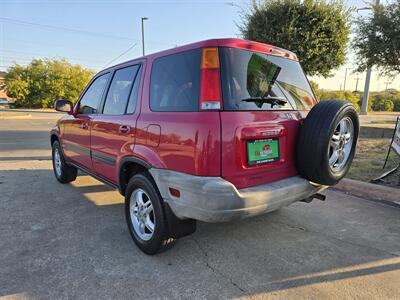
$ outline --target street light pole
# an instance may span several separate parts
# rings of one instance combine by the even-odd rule
[[[358,87],[359,77],[357,77],[356,80],[356,85],[355,92],[358,92]]]
[[[142,52],[144,57],[145,55],[145,51],[144,36],[144,21],[149,19],[146,17],[142,17],[141,20],[142,37]]]
[[[363,96],[361,111],[360,113],[365,115],[367,114],[368,106],[369,90],[371,74],[371,67],[368,67],[367,70]]]
[[[368,105],[369,91],[371,74],[372,70],[371,66],[370,65],[367,69],[363,96],[361,110],[360,114],[366,115],[367,113],[368,115]],[[376,7],[377,6],[380,4],[380,0],[376,0],[375,3]]]
[[[347,70],[350,68],[345,68],[345,72],[344,85],[344,89],[343,90],[345,94],[346,91],[346,86],[347,74]]]

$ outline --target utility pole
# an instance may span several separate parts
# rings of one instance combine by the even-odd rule
[[[344,82],[344,86],[343,91],[346,92],[346,86],[347,74],[347,70],[351,68],[345,68],[345,73]]]
[[[364,114],[364,115],[368,114],[367,112],[368,106],[369,90],[371,74],[371,67],[368,67],[366,75],[366,77],[364,89],[362,104],[361,110],[360,114]]]
[[[356,78],[356,83],[355,92],[358,92],[358,87],[359,77]]]
[[[360,114],[361,114],[365,115],[369,113],[367,111],[368,109],[368,105],[369,91],[371,74],[372,70],[372,66],[368,66],[367,70],[365,83],[363,96],[361,110]],[[377,7],[380,3],[380,0],[375,0],[375,4]]]
[[[142,37],[142,52],[144,57],[145,55],[145,50],[144,35],[144,21],[149,19],[146,17],[142,17],[141,20]]]

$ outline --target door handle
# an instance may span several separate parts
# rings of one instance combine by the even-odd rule
[[[129,133],[131,128],[130,127],[130,126],[125,125],[121,125],[119,128],[119,132],[123,134],[125,134]]]
[[[81,127],[82,125],[82,129],[88,129],[89,125],[88,127],[88,123],[82,123]]]

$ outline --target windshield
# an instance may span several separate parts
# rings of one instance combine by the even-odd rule
[[[279,109],[290,110],[309,110],[315,103],[314,96],[307,79],[299,63],[290,59],[234,48],[220,48],[221,75],[224,106],[224,110],[275,110]],[[287,100],[287,104],[279,105],[264,102],[261,106],[259,98],[276,97]],[[254,98],[254,102],[247,100]]]

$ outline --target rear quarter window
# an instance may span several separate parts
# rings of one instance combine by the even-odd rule
[[[200,88],[200,75],[201,53],[201,49],[197,49],[179,53],[156,59],[153,64],[152,69],[150,87],[150,107],[152,111],[198,111]]]

